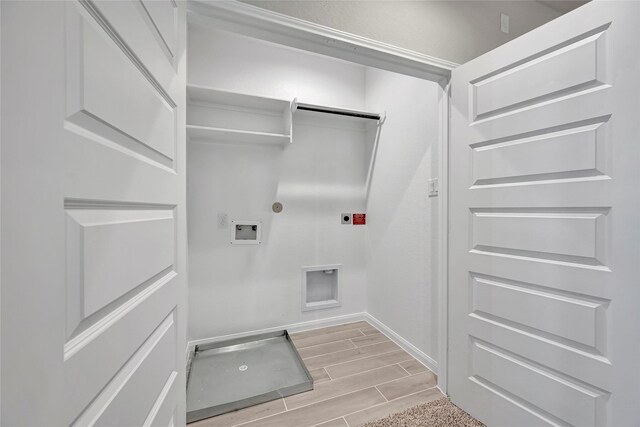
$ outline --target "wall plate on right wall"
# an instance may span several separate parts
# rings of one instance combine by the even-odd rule
[[[439,185],[438,180],[437,178],[433,178],[428,180],[427,184],[428,188],[428,196],[430,197],[434,197],[438,196],[439,192]]]

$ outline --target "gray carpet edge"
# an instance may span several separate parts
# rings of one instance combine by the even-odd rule
[[[420,404],[378,420],[366,423],[361,427],[485,427],[483,424],[458,407],[451,403],[448,397],[444,397],[426,403]]]

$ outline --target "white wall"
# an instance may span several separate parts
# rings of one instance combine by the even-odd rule
[[[432,359],[437,360],[437,256],[438,239],[437,226],[438,198],[427,197],[427,179],[437,177],[439,125],[438,84],[384,71],[369,69],[366,75],[366,108],[373,110],[386,110],[387,118],[381,132],[368,206],[367,311]]]
[[[365,260],[366,227],[340,225],[340,212],[360,212],[364,210],[365,142],[366,132],[339,119],[325,120],[295,118],[293,144],[283,151],[278,147],[236,146],[218,144],[190,143],[188,149],[189,180],[188,187],[189,261],[189,338],[193,340],[284,325],[364,311],[366,303]],[[359,66],[217,32],[191,30],[189,40],[189,83],[284,98],[298,97],[306,102],[327,103],[360,108],[364,105],[365,69]],[[301,313],[301,266],[343,263],[342,285],[342,307]],[[217,229],[217,213],[229,213],[229,219],[263,220],[263,243],[258,246],[233,246],[229,244],[230,229]],[[270,206],[276,201],[284,203],[283,213],[273,214]]]
[[[536,1],[519,0],[505,1],[402,1],[392,0],[382,1],[242,0],[248,3],[270,10],[415,51],[454,62],[463,63],[543,24],[561,15],[559,11]],[[500,13],[508,14],[510,18],[510,34],[500,32]],[[582,5],[579,1],[565,3],[569,7]]]
[[[284,47],[242,36],[190,26],[188,44],[188,81],[192,84],[224,88],[232,91],[285,99],[292,99],[296,97],[302,102],[336,105],[358,109],[362,109],[364,105],[364,67],[362,66]]]

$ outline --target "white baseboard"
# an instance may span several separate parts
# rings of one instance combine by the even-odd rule
[[[368,319],[368,313],[357,313],[303,322],[298,323],[267,328],[232,334],[189,341],[187,347],[187,354],[196,345],[240,338],[247,336],[278,331],[286,329],[290,333],[316,329],[364,320]]]
[[[285,329],[291,333],[316,329],[364,320],[370,323],[374,326],[395,343],[436,374],[438,374],[438,363],[430,357],[383,323],[368,313],[364,312],[346,315],[291,324],[232,334],[189,341],[187,347],[187,356],[196,345],[234,339],[257,334],[273,332]]]
[[[401,336],[374,317],[366,312],[365,314],[365,319],[379,330],[391,340],[436,374],[438,374],[438,363],[433,359],[406,340]]]

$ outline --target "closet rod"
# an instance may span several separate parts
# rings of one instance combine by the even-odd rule
[[[382,117],[378,114],[371,113],[353,110],[342,109],[330,107],[321,106],[317,105],[294,102],[294,106],[293,111],[298,110],[310,111],[315,112],[326,113],[359,118],[370,119],[380,121]]]

